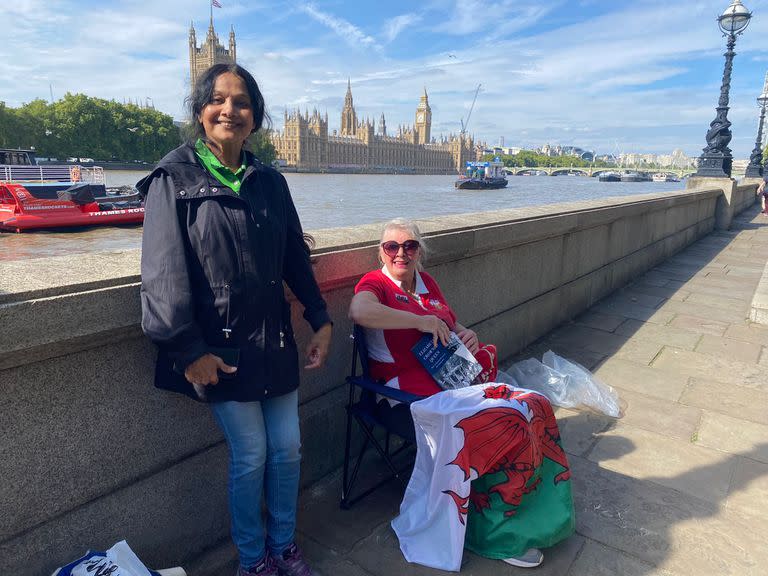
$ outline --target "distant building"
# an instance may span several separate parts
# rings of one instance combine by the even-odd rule
[[[561,145],[552,146],[548,143],[535,151],[541,154],[552,157],[567,156],[574,156],[590,162],[594,160],[595,156],[595,152],[572,146],[559,146]]]
[[[271,138],[279,159],[284,160],[287,166],[309,171],[329,169],[371,171],[405,171],[439,173],[463,170],[466,161],[478,159],[480,150],[476,149],[472,137],[462,134],[436,139],[431,136],[432,115],[426,88],[416,108],[414,126],[399,126],[394,134],[388,134],[384,113],[379,117],[378,132],[372,119],[359,119],[355,110],[349,81],[341,114],[341,133],[329,133],[327,112],[322,116],[315,108],[311,115],[306,110],[303,115],[299,110],[284,113],[284,131],[272,131]]]
[[[196,31],[192,22],[189,33],[189,58],[191,86],[194,86],[197,78],[209,68],[215,64],[224,63],[236,63],[236,44],[234,28],[231,28],[229,35],[229,49],[227,50],[221,45],[214,29],[213,17],[211,16],[210,23],[205,40],[200,47],[197,46]]]
[[[500,145],[495,147],[483,149],[483,154],[493,154],[499,156],[503,155],[512,156],[519,154],[523,149],[519,147],[507,147]]]

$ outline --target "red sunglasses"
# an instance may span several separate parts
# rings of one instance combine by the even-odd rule
[[[401,244],[394,241],[383,242],[381,246],[385,254],[390,257],[396,257],[401,247],[405,254],[411,257],[418,251],[420,244],[417,240],[407,240]]]

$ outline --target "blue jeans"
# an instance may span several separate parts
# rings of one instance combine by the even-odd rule
[[[300,467],[300,439],[298,409],[298,390],[291,393],[257,402],[217,402],[209,405],[226,439],[230,453],[229,477],[228,488],[233,540],[239,552],[240,564],[245,568],[252,567],[264,558],[267,548],[271,554],[280,554],[294,541]],[[262,495],[266,502],[266,528],[262,515]]]

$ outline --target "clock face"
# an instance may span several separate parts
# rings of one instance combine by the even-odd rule
[[[424,114],[422,113],[418,113],[416,117],[417,122],[421,123],[422,122],[424,121]]]

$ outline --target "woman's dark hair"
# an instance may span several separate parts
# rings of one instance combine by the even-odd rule
[[[204,107],[212,101],[216,79],[221,75],[228,72],[233,74],[242,79],[245,84],[252,105],[255,126],[253,132],[271,124],[271,120],[266,112],[264,98],[255,79],[246,69],[237,64],[230,64],[223,63],[213,65],[204,72],[197,80],[190,95],[185,101],[190,117],[190,135],[192,140],[205,137],[204,129],[198,119]]]

